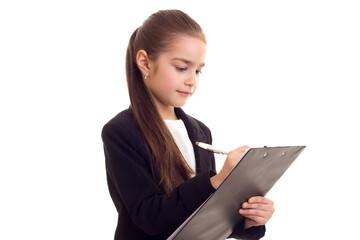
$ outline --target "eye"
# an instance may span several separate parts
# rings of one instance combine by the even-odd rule
[[[196,74],[199,75],[197,74],[202,74],[202,71],[200,70],[196,70]]]
[[[186,67],[176,66],[176,69],[181,72],[185,71],[188,69]]]

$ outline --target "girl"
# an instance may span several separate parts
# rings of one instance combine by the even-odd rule
[[[220,172],[216,174],[214,157],[213,153],[197,148],[194,142],[212,142],[210,130],[201,122],[185,113],[181,108],[196,90],[201,71],[205,64],[206,43],[205,36],[200,26],[186,14],[178,10],[168,10],[154,13],[131,35],[126,56],[126,74],[131,105],[108,122],[104,127],[102,133],[105,154],[108,185],[111,196],[118,212],[118,223],[115,235],[115,240],[165,239],[195,210],[215,191],[237,163],[248,147],[244,146],[234,150],[229,153]],[[272,201],[266,198],[257,196],[242,204],[242,209],[238,212],[245,217],[245,221],[241,222],[229,237],[247,239],[258,239],[264,236],[265,230],[264,224],[270,219],[274,211]]]

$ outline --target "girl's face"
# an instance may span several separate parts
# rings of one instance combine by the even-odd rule
[[[174,41],[169,50],[161,54],[156,61],[149,60],[149,76],[144,81],[154,100],[157,108],[161,116],[165,119],[175,119],[174,107],[183,107],[187,101],[194,93],[197,87],[201,70],[205,64],[206,44],[200,39],[195,37],[185,36],[178,38]]]

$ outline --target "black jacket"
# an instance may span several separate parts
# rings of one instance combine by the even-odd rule
[[[149,156],[130,108],[121,112],[107,123],[102,130],[102,136],[104,147],[108,185],[111,196],[118,212],[118,223],[115,235],[115,240],[130,240],[165,239],[194,211],[215,191],[210,182],[210,177],[215,174],[215,162],[213,153],[200,149],[194,145],[196,141],[212,144],[211,131],[201,122],[185,114],[180,108],[175,108],[177,117],[183,120],[194,148],[196,163],[196,176],[175,188],[169,198],[155,181],[150,167]],[[242,224],[230,237],[249,239],[257,239],[263,236],[265,231],[264,226],[251,228],[244,232]]]

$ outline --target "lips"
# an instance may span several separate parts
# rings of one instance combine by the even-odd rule
[[[180,95],[185,96],[190,96],[191,94],[191,92],[183,91],[178,91],[180,90],[177,91]]]

